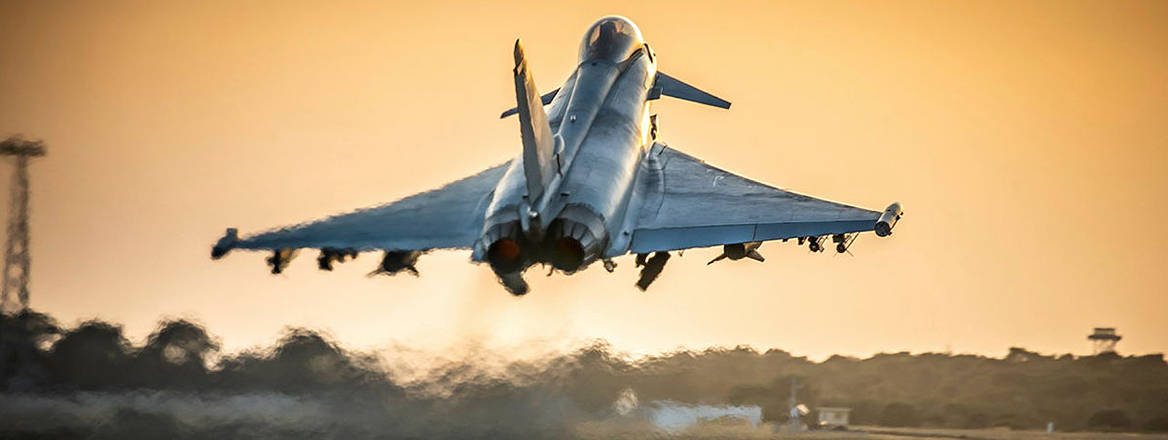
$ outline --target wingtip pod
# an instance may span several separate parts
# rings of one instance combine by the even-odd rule
[[[218,240],[211,250],[211,259],[218,259],[226,255],[229,251],[233,249],[238,241],[238,230],[235,228],[227,228],[224,236]]]
[[[903,210],[898,202],[892,204],[887,207],[877,221],[874,229],[877,236],[884,237],[890,235],[894,227],[903,214]]]

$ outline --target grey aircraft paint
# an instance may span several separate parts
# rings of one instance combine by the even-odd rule
[[[453,183],[388,204],[240,238],[233,228],[213,246],[212,257],[217,259],[233,249],[268,250],[274,252],[268,260],[274,274],[282,271],[298,248],[320,248],[320,269],[331,270],[332,264],[362,251],[384,250],[380,273],[412,272],[419,253],[434,249],[472,248],[471,261],[488,263],[507,290],[520,296],[529,290],[521,275],[533,264],[548,264],[569,275],[600,259],[611,272],[611,258],[632,252],[638,254],[637,266],[646,266],[637,285],[644,289],[659,273],[671,250],[724,245],[722,258],[764,260],[757,250],[763,241],[796,238],[821,252],[825,238],[831,236],[838,252],[846,252],[859,232],[874,231],[880,236],[888,236],[903,213],[898,203],[880,213],[785,191],[717,169],[658,140],[651,104],[664,95],[728,109],[730,103],[658,71],[656,57],[636,26],[624,17],[608,16],[590,26],[581,42],[578,66],[561,87],[541,96],[536,89],[521,43],[517,40],[514,53],[517,106],[501,116],[517,115],[523,151],[518,158]]]

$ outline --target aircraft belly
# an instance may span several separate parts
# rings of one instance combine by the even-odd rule
[[[623,218],[623,213],[642,153],[642,114],[645,110],[645,63],[636,63],[629,67],[614,85],[604,104],[594,117],[588,132],[576,153],[560,190],[561,206],[573,204],[585,206],[604,220],[606,231],[614,228],[615,224]]]
[[[549,105],[547,109],[548,120],[550,127],[554,133],[558,133],[560,125],[567,108],[571,96],[570,92],[574,90],[576,82],[577,73],[575,71],[560,87],[560,91]]]
[[[610,63],[601,62],[581,65],[576,74],[565,109],[559,116],[557,133],[563,141],[565,153],[569,161],[574,160],[574,156],[585,138],[589,135],[594,119],[601,108],[613,85],[621,74],[617,66]]]
[[[561,189],[561,201],[565,204],[575,203],[588,206],[607,220],[612,218],[625,193],[633,176],[633,170],[636,164],[636,149],[629,147],[637,138],[632,130],[624,130],[617,136],[590,136],[581,147],[567,176]]]

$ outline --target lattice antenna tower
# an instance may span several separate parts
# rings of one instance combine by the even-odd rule
[[[2,297],[0,297],[0,312],[12,309],[12,292],[17,295],[19,302],[18,308],[22,311],[29,307],[29,283],[31,259],[29,236],[29,183],[28,166],[32,159],[46,155],[46,151],[43,141],[27,141],[17,135],[0,142],[0,156],[12,159],[15,166],[10,193],[9,214],[2,285]]]

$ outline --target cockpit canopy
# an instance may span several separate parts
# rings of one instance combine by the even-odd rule
[[[580,62],[592,59],[608,60],[614,63],[618,63],[625,60],[637,50],[643,46],[643,39],[640,31],[629,19],[619,16],[607,16],[594,23],[585,34],[580,50]]]

